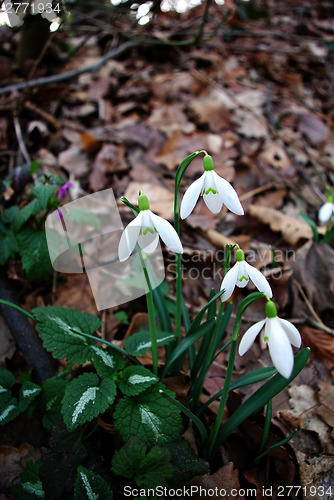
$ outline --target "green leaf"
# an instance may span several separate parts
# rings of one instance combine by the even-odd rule
[[[132,478],[135,474],[137,470],[140,465],[144,460],[146,455],[146,446],[142,442],[137,436],[133,435],[129,439],[121,449],[114,454],[112,461],[112,469],[115,474],[128,478]]]
[[[175,479],[178,484],[184,484],[191,480],[194,476],[199,476],[209,473],[208,464],[202,459],[198,457],[191,447],[188,441],[181,439],[178,441],[165,445],[171,456],[171,463],[175,468]]]
[[[247,418],[251,415],[261,410],[268,402],[271,399],[284,389],[300,372],[306,364],[310,355],[310,348],[305,348],[296,355],[294,361],[294,365],[293,372],[288,380],[277,373],[272,379],[267,382],[243,403],[231,416],[223,426],[218,435],[215,447],[217,449],[220,444],[229,436],[231,432],[243,422]]]
[[[0,265],[4,265],[7,261],[9,258],[13,258],[18,251],[18,246],[16,238],[13,232],[10,231],[4,235],[1,236],[0,241]]]
[[[116,311],[118,312],[114,313],[114,318],[126,325],[129,325],[129,322],[127,313],[124,311]]]
[[[172,441],[178,438],[183,426],[180,411],[175,405],[165,399],[158,391],[162,389],[172,397],[176,397],[173,393],[169,391],[161,384],[156,384],[135,398],[126,397],[120,400],[117,405],[114,414],[115,422],[115,426],[120,432],[125,441],[133,434],[138,436],[146,445],[163,444]]]
[[[17,486],[13,487],[11,491],[14,496],[16,500],[36,500],[45,498],[45,494],[42,483],[39,477],[39,471],[41,463],[39,461],[33,462],[34,461],[29,461],[26,466],[25,470],[21,474],[20,482]]]
[[[47,208],[48,203],[50,199],[54,194],[56,189],[57,189],[57,185],[44,185],[34,186],[33,191],[38,200],[39,204],[40,211]]]
[[[196,342],[202,337],[208,334],[213,329],[215,325],[215,319],[210,319],[210,320],[201,325],[195,330],[189,331],[187,335],[177,347],[173,351],[166,364],[165,365],[161,375],[161,379],[163,379],[165,375],[172,363],[180,357],[185,352]]]
[[[313,240],[316,242],[320,241],[319,240],[319,236],[318,229],[316,223],[305,214],[299,211],[300,212],[298,212],[301,218],[311,227],[313,234]]]
[[[41,408],[43,416],[42,422],[44,427],[49,430],[52,430],[56,423],[62,418],[61,411],[61,404],[64,393],[69,381],[64,379],[51,378],[44,382],[42,386],[42,391]]]
[[[37,232],[29,228],[26,228],[17,235],[19,250],[22,260],[22,266],[26,273],[27,278],[30,282],[35,279],[47,278],[48,274],[52,267],[45,235],[45,231]]]
[[[140,357],[145,355],[147,351],[151,350],[151,345],[150,332],[147,330],[142,330],[133,334],[125,340],[124,346],[127,353],[133,356]],[[161,331],[157,331],[157,343],[158,347],[165,345],[169,343],[175,339],[175,334]]]
[[[22,226],[32,215],[36,215],[41,211],[40,209],[40,205],[39,201],[35,198],[15,214],[12,220],[13,228],[15,232],[18,232]]]
[[[99,379],[97,375],[93,373],[86,373],[71,381],[66,388],[62,403],[62,412],[66,426],[70,430],[72,430],[88,421],[90,421],[105,411],[114,400],[116,393],[116,386],[114,381],[105,379],[99,385]]]
[[[129,366],[122,372],[122,376],[119,382],[119,387],[122,392],[127,396],[134,396],[139,394],[145,390],[152,385],[158,382],[159,379],[149,370],[142,366]]]
[[[112,378],[117,370],[121,370],[125,366],[125,362],[121,354],[109,347],[104,348],[101,346],[94,345],[90,347],[92,358],[92,363],[97,371],[97,372],[101,378]]]
[[[15,377],[13,373],[6,369],[2,370],[0,370],[0,386],[1,386],[7,389],[11,389],[14,386],[15,382]]]
[[[74,500],[112,500],[113,496],[112,492],[108,484],[100,475],[96,474],[82,466],[78,466],[78,472],[77,477],[75,483]]]
[[[19,407],[20,411],[24,411],[35,398],[41,393],[42,389],[40,386],[32,382],[28,381],[25,381],[21,387],[20,392]]]
[[[36,319],[36,328],[44,342],[44,346],[47,350],[52,352],[53,357],[57,359],[62,359],[67,358],[68,362],[81,364],[91,358],[91,347],[93,344],[93,340],[83,336],[73,331],[82,332],[89,334],[93,334],[101,325],[101,321],[95,316],[85,312],[81,312],[74,309],[69,309],[57,306],[47,307],[36,308],[32,311]]]
[[[16,418],[20,413],[17,400],[16,398],[11,398],[10,400],[6,402],[7,403],[3,405],[0,410],[0,426],[4,425],[10,421]]]
[[[129,440],[114,456],[112,462],[112,467],[115,474],[134,479],[139,486],[153,488],[159,485],[164,487],[168,486],[168,480],[173,477],[175,470],[170,461],[170,452],[164,447],[154,446],[146,455],[147,449],[137,436],[131,436]]]

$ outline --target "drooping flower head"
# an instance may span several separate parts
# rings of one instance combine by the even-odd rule
[[[288,321],[277,316],[277,311],[274,303],[269,299],[266,305],[266,319],[258,322],[248,329],[243,336],[239,345],[239,355],[241,356],[247,352],[254,342],[257,336],[264,326],[264,340],[268,345],[270,355],[273,363],[279,373],[286,378],[290,378],[294,364],[294,359],[291,344],[299,348],[301,344],[301,337],[298,331],[294,325]]]
[[[326,191],[327,200],[320,208],[318,214],[319,221],[324,224],[329,222],[332,217],[334,213],[334,197],[332,192],[330,188],[327,188]]]
[[[236,253],[236,263],[225,275],[221,285],[221,290],[225,289],[225,292],[221,296],[221,300],[224,302],[230,298],[236,286],[243,289],[248,283],[251,280],[257,289],[261,292],[265,293],[270,299],[273,294],[270,286],[267,280],[260,271],[246,262],[244,252],[239,248]]]
[[[59,188],[57,196],[58,200],[60,200],[65,197],[66,194],[68,189],[69,189],[74,186],[73,185],[72,182],[67,182],[64,184]]]
[[[118,251],[119,261],[126,261],[133,251],[137,242],[143,251],[149,254],[155,251],[158,244],[159,236],[170,250],[182,254],[183,248],[179,236],[171,224],[161,217],[153,213],[149,208],[149,202],[147,197],[140,191],[138,199],[138,203],[139,213],[133,221],[129,223],[123,232],[119,244]]]
[[[229,182],[218,175],[214,170],[214,166],[212,158],[210,155],[206,154],[203,159],[204,172],[202,176],[191,184],[185,193],[181,203],[180,212],[181,219],[188,217],[193,210],[200,195],[202,195],[205,203],[212,213],[216,214],[219,213],[224,203],[229,210],[238,215],[243,215],[244,211],[241,205],[240,201],[236,192]]]

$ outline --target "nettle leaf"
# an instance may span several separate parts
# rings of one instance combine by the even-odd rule
[[[176,440],[179,436],[182,430],[182,419],[179,409],[160,394],[159,390],[163,388],[171,397],[175,397],[175,394],[168,390],[161,384],[156,384],[139,395],[135,398],[125,397],[119,401],[116,407],[114,415],[115,421],[115,426],[120,432],[125,441],[132,435],[136,435],[142,440],[144,444],[162,444]]]
[[[147,330],[142,330],[133,334],[125,340],[124,346],[127,353],[133,356],[140,357],[144,356],[147,351],[151,350],[151,345],[150,332]],[[158,347],[165,345],[175,340],[175,334],[167,332],[157,331],[157,343]]]
[[[22,225],[33,215],[37,215],[40,211],[40,205],[39,200],[35,198],[15,214],[12,220],[13,226],[15,232],[19,231]]]
[[[10,371],[5,369],[6,370],[0,370],[0,409],[4,407],[8,402],[11,398],[12,394],[11,389],[12,387],[15,383],[15,377]]]
[[[54,195],[55,191],[58,187],[59,186],[55,185],[50,184],[48,185],[44,185],[34,186],[33,191],[38,200],[39,204],[40,211],[47,208],[48,203],[51,197]]]
[[[170,461],[170,452],[164,447],[154,446],[146,455],[147,447],[141,442],[137,436],[131,436],[129,440],[114,456],[112,462],[112,467],[115,474],[134,479],[139,486],[151,487],[155,487],[159,485],[164,486],[168,486],[168,481],[173,477],[175,470]]]
[[[32,462],[34,461],[29,461],[26,466],[25,470],[21,474],[20,482],[17,486],[13,487],[11,491],[14,496],[16,500],[31,500],[44,499],[45,495],[42,483],[39,477],[40,461]]]
[[[171,458],[171,464],[175,467],[174,474],[175,483],[180,484],[184,484],[191,480],[194,476],[201,476],[209,472],[207,463],[202,459],[198,457],[191,447],[188,441],[181,439],[175,442],[166,445],[166,449],[169,450]]]
[[[78,472],[75,484],[74,496],[74,500],[112,500],[113,496],[112,492],[108,484],[100,475],[96,474],[80,465],[78,468]]]
[[[20,411],[24,411],[35,398],[41,393],[42,389],[40,386],[32,382],[28,381],[25,381],[20,389],[20,393],[19,406]]]
[[[113,380],[104,379],[99,385],[99,379],[97,375],[93,373],[85,373],[69,383],[66,389],[62,402],[62,412],[66,426],[70,430],[72,430],[88,421],[90,421],[105,411],[114,400],[116,393],[116,386]]]
[[[60,419],[62,417],[61,412],[61,404],[64,393],[69,382],[69,380],[52,378],[43,383],[42,389],[43,391],[41,403],[41,407],[43,415],[43,419],[42,421],[43,425],[46,429],[51,430]]]
[[[4,425],[10,421],[14,419],[20,414],[20,410],[18,406],[18,403],[16,398],[11,398],[1,407],[0,412],[0,426]]]
[[[158,377],[154,375],[151,371],[142,366],[128,366],[122,373],[121,378],[119,382],[119,387],[122,392],[127,396],[134,396],[139,394],[145,390],[152,385],[158,382]]]
[[[93,345],[90,349],[92,363],[97,371],[97,372],[101,378],[113,377],[116,371],[121,370],[125,366],[125,362],[121,354],[109,347],[105,348],[101,346]]]
[[[16,238],[13,232],[9,231],[6,233],[1,235],[0,242],[0,265],[4,265],[6,262],[10,257],[14,257],[15,255],[18,251],[18,246]]]
[[[35,231],[30,228],[26,228],[17,235],[19,250],[22,260],[22,266],[26,273],[27,278],[29,281],[36,279],[46,278],[52,267],[45,234],[45,231]]]
[[[37,321],[36,328],[44,342],[44,346],[47,350],[52,352],[53,357],[57,359],[62,359],[67,358],[68,362],[82,364],[91,357],[91,353],[90,349],[94,341],[87,338],[71,330],[81,331],[88,334],[92,334],[101,326],[101,321],[95,316],[85,312],[81,312],[74,309],[69,309],[58,306],[48,307],[36,308],[32,311]]]

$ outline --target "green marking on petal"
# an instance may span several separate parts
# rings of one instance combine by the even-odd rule
[[[153,234],[156,232],[154,230],[148,227],[144,230],[143,235],[146,236],[149,231],[152,235]]]
[[[268,342],[269,339],[268,336],[265,336],[264,338],[264,342]]]
[[[217,191],[210,187],[206,192],[205,190],[205,193],[206,195],[210,193],[211,191],[213,194],[217,194]]]
[[[243,280],[248,281],[249,279],[249,278],[243,275],[239,280],[239,282],[242,282]]]

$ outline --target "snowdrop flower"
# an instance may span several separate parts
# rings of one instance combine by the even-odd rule
[[[118,254],[120,262],[127,260],[130,255],[133,251],[137,242],[142,249],[148,254],[153,253],[158,244],[159,236],[170,250],[180,254],[184,251],[179,236],[171,224],[161,217],[153,213],[149,208],[149,203],[147,198],[140,190],[138,201],[138,207],[140,211],[136,218],[125,228],[120,240],[118,250]]]
[[[234,290],[235,286],[242,288],[246,286],[250,279],[258,290],[266,294],[268,298],[271,298],[273,294],[269,283],[260,271],[246,262],[245,259],[244,252],[239,248],[236,253],[236,263],[225,275],[221,285],[221,290],[225,289],[225,292],[221,296],[221,300],[224,302],[230,298]]]
[[[188,217],[193,210],[200,195],[202,195],[205,203],[212,213],[216,214],[220,212],[221,209],[224,203],[229,210],[238,215],[243,215],[244,211],[242,207],[236,192],[229,182],[222,178],[215,172],[212,157],[206,154],[203,159],[204,173],[201,177],[191,184],[185,193],[181,203],[180,212],[181,219]]]
[[[299,348],[301,344],[301,337],[298,331],[294,325],[288,321],[278,317],[276,308],[274,303],[269,300],[266,305],[266,319],[258,322],[249,328],[245,333],[239,345],[239,355],[241,356],[247,352],[254,342],[260,331],[265,327],[264,334],[264,342],[268,343],[269,351],[272,361],[277,370],[284,378],[290,378],[294,364],[294,359],[291,344]]]
[[[334,212],[334,203],[330,201],[327,201],[327,202],[323,204],[319,210],[318,217],[320,222],[323,223],[328,223],[331,218]]]

